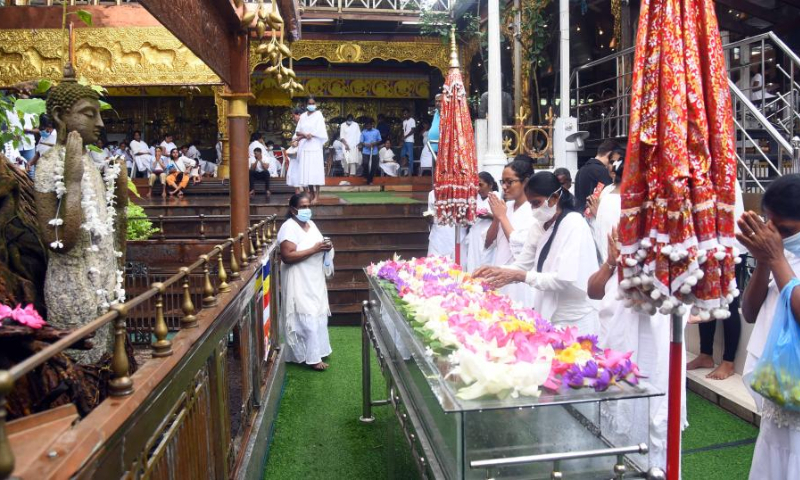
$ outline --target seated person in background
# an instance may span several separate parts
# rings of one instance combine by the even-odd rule
[[[189,147],[187,152],[185,155],[190,158],[197,162],[199,166],[201,176],[215,177],[217,170],[217,166],[214,162],[210,162],[202,159],[199,151],[196,146],[194,142],[188,144]]]
[[[380,166],[381,169],[387,176],[396,177],[400,166],[394,159],[395,155],[391,147],[391,141],[387,139],[384,143],[384,146],[379,150]],[[407,157],[404,157],[407,164]]]
[[[169,162],[168,158],[164,156],[160,146],[155,148],[155,154],[153,157],[149,170],[150,174],[149,173],[150,196],[153,196],[153,188],[156,181],[158,179],[162,185],[162,197],[166,197],[167,178],[167,174]]]
[[[195,185],[201,183],[202,179],[201,171],[198,160],[193,159],[188,155],[189,151],[189,145],[188,144],[181,146],[181,154],[180,158],[188,168],[188,172],[192,180],[192,185]]]
[[[105,148],[105,144],[102,138],[98,138],[95,146],[101,151],[89,150],[89,155],[93,162],[97,165],[104,165],[109,156],[108,152]]]
[[[274,150],[274,142],[269,140],[266,144],[267,151],[263,153],[268,165],[268,170],[271,177],[279,177],[281,172],[281,165],[279,160],[275,157]]]
[[[340,137],[337,137],[333,142],[331,147],[334,153],[333,156],[333,161],[334,165],[332,165],[331,172],[341,169],[341,171],[344,171],[345,165],[345,151],[346,147],[342,142]],[[338,167],[334,164],[339,164]]]
[[[268,161],[264,156],[260,147],[255,147],[253,155],[249,159],[249,176],[250,194],[252,197],[255,193],[255,185],[256,181],[263,181],[265,185],[265,193],[268,198],[271,194],[269,189],[270,181],[270,177]]]
[[[190,178],[190,172],[191,166],[185,164],[177,148],[170,151],[170,161],[167,167],[168,174],[167,183],[172,189],[169,193],[170,196],[178,195],[179,197],[183,197],[183,192],[188,185]]]
[[[111,151],[111,155],[117,157],[121,157],[125,159],[125,163],[128,170],[129,174],[133,171],[134,162],[129,150],[126,142],[123,140],[119,142],[117,147]]]
[[[54,128],[54,124],[48,120],[44,124],[40,130],[40,138],[36,146],[34,158],[27,164],[27,169],[30,176],[35,172],[35,166],[41,156],[55,145],[57,141],[57,132]]]

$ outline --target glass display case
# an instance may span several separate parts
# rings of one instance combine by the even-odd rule
[[[368,276],[370,284],[370,301],[363,304],[363,421],[372,421],[372,407],[391,405],[394,409],[404,436],[412,448],[412,455],[424,477],[448,479],[552,479],[660,478],[662,465],[651,465],[649,458],[649,399],[660,394],[644,381],[636,386],[625,385],[613,386],[603,393],[586,388],[577,390],[564,386],[558,391],[543,390],[539,397],[521,396],[514,398],[483,397],[475,400],[463,400],[457,396],[458,383],[449,374],[454,367],[446,360],[430,356],[418,336],[374,278]],[[370,348],[377,353],[378,363],[387,382],[388,399],[373,400],[370,395]]]

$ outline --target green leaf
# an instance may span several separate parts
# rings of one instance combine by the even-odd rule
[[[100,107],[100,111],[113,110],[113,108],[110,103],[107,102],[103,100],[99,100]]]
[[[138,192],[138,190],[132,179],[129,176],[128,181],[128,188],[130,192],[134,194],[137,198],[141,198],[141,196]]]
[[[32,98],[30,99],[17,99],[14,104],[14,108],[19,112],[23,113],[40,115],[46,113],[46,104],[45,100],[38,98]]]
[[[75,12],[74,12],[83,23],[90,27],[93,25],[92,20],[92,15],[90,12],[83,10],[79,10]]]
[[[103,150],[98,147],[95,145],[89,145],[86,147],[89,151],[97,153],[102,153]]]
[[[105,95],[107,94],[107,90],[103,86],[97,85],[89,85],[91,89],[98,93],[100,95]]]
[[[33,95],[43,95],[49,91],[52,86],[52,81],[48,79],[40,79],[37,85],[37,88],[33,91]]]

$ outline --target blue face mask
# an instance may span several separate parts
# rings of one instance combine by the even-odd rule
[[[784,248],[795,256],[800,257],[800,231],[793,235],[782,240],[783,242]]]
[[[307,109],[309,112],[313,112],[316,111],[316,105],[309,105],[308,104]]]
[[[43,138],[46,138],[50,136],[50,132],[46,130],[42,130],[40,133]]]
[[[312,217],[312,212],[310,208],[304,208],[302,209],[298,209],[298,211],[296,215],[295,216],[299,221],[304,223],[309,221]]]

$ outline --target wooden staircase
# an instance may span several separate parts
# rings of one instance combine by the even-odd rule
[[[336,250],[334,277],[328,282],[329,298],[332,312],[331,325],[356,325],[360,322],[360,303],[368,298],[368,287],[363,268],[374,262],[382,261],[396,254],[407,258],[427,255],[428,225],[421,213],[428,207],[425,203],[410,204],[364,204],[319,205],[314,208],[314,221],[324,235],[330,237]],[[164,269],[191,262],[229,235],[229,206],[217,205],[204,207],[200,205],[144,205],[148,217],[196,215],[205,212],[220,216],[204,220],[204,236],[200,238],[199,222],[195,219],[184,219],[164,222],[164,232],[147,241],[129,243],[127,261],[154,265]],[[286,206],[277,205],[253,205],[250,212],[254,215],[285,214]]]

